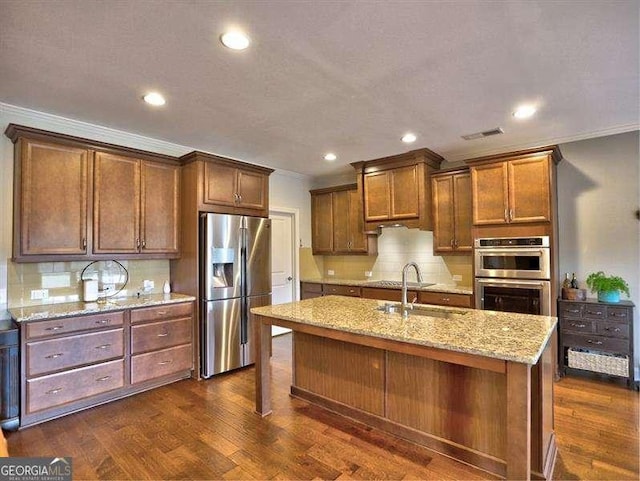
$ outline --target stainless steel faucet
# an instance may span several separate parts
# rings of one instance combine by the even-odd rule
[[[412,306],[407,300],[407,272],[410,267],[414,267],[416,272],[417,280],[420,284],[422,281],[422,276],[418,265],[414,262],[409,262],[403,267],[402,276],[402,288],[401,309],[403,318],[408,318],[409,314],[409,310]]]

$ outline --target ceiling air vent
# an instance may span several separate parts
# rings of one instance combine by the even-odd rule
[[[473,140],[482,138],[497,135],[502,134],[505,132],[499,127],[493,129],[481,132],[465,135],[461,136],[463,139],[468,140]]]

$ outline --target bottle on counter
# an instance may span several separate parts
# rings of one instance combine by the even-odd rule
[[[572,275],[572,278],[570,284],[571,288],[577,289],[578,287],[578,283],[574,272]]]
[[[570,288],[571,286],[571,281],[570,281],[568,272],[566,273],[565,274],[565,278],[562,285],[563,288]]]
[[[169,294],[171,291],[169,281],[165,280],[163,286],[163,293],[165,294]]]

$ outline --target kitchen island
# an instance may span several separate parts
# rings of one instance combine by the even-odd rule
[[[387,313],[377,309],[385,304],[380,301],[338,296],[327,296],[298,302],[252,309],[256,323],[256,412],[264,417],[271,413],[269,357],[272,324],[293,329],[293,374],[291,394],[376,428],[384,430],[508,479],[550,479],[557,454],[553,427],[553,358],[556,318],[499,312],[420,305],[405,319],[398,313]]]

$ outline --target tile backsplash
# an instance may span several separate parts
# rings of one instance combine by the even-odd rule
[[[472,255],[439,256],[433,255],[433,233],[402,227],[396,228],[383,228],[378,240],[378,256],[323,256],[323,277],[330,277],[327,271],[333,271],[336,278],[353,279],[365,279],[365,271],[370,271],[372,275],[371,280],[401,280],[402,268],[408,262],[415,261],[419,266],[422,273],[424,282],[430,282],[449,285],[472,286]],[[411,272],[409,280],[414,280],[415,273]],[[454,280],[454,276],[459,276],[459,280]]]
[[[82,299],[82,284],[80,277],[83,270],[89,263],[84,261],[63,262],[27,263],[17,263],[8,261],[8,283],[7,287],[8,307],[32,306],[37,305],[77,301]],[[155,287],[147,292],[154,293],[162,292],[163,283],[170,279],[169,260],[117,260],[128,272],[128,281],[125,289],[118,293],[118,297],[135,295],[142,290],[144,280],[153,281]],[[118,289],[125,278],[125,274],[117,264],[110,261],[100,261],[89,268],[85,273],[85,278],[95,278],[99,280],[99,289],[112,284]],[[46,291],[46,298],[40,299],[32,299],[32,291]]]

